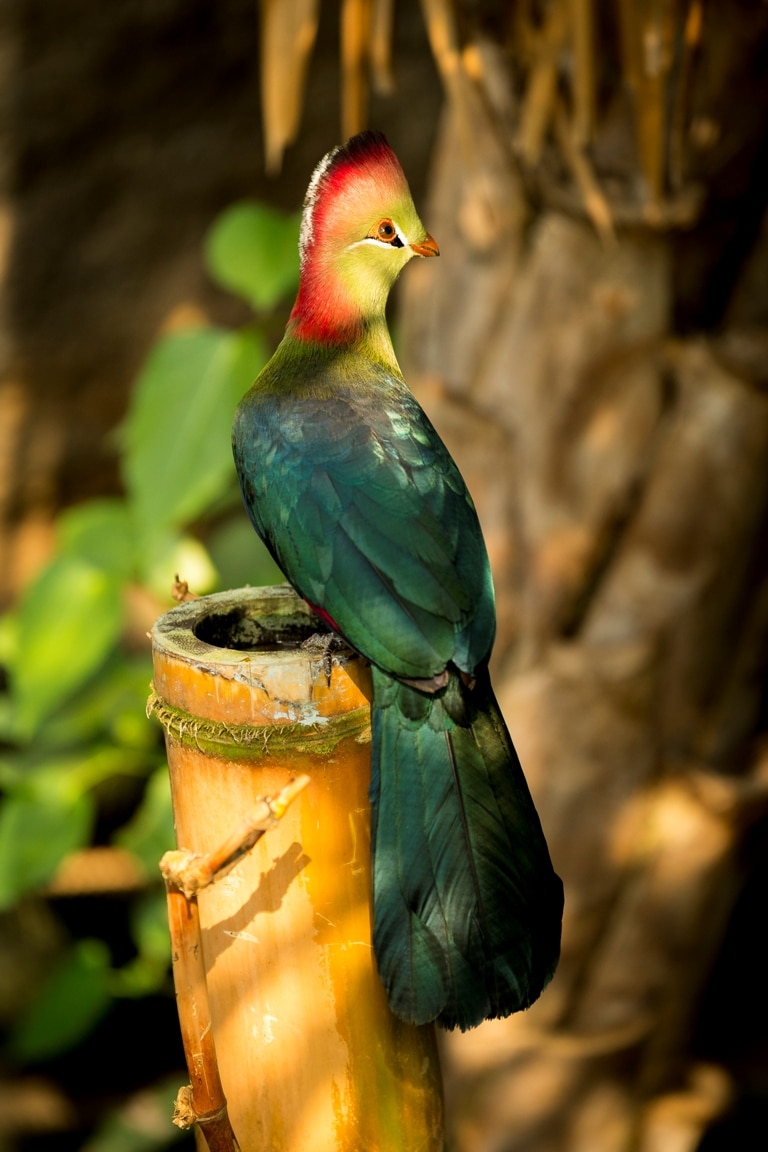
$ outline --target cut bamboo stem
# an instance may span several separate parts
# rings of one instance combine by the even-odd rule
[[[309,782],[308,775],[288,783],[276,797],[264,797],[247,820],[214,851],[206,855],[180,850],[166,852],[159,865],[166,885],[168,913],[178,1014],[190,1080],[189,1088],[182,1088],[177,1099],[174,1121],[179,1127],[188,1128],[197,1123],[206,1139],[210,1152],[239,1152],[239,1145],[231,1126],[219,1073],[211,1022],[202,945],[197,892],[226,875],[269,829],[275,827],[291,803]]]
[[[372,19],[371,0],[343,0],[341,12],[342,103],[342,136],[347,138],[362,130],[366,123],[368,106]]]
[[[574,66],[573,89],[573,110],[574,130],[577,147],[584,147],[591,142],[595,124],[596,80],[594,30],[594,14],[591,0],[571,0],[570,11]]]
[[[367,665],[347,649],[332,658],[329,677],[326,659],[301,643],[321,626],[289,588],[243,590],[181,603],[158,621],[153,631],[154,682],[150,708],[164,724],[178,844],[187,851],[167,857],[170,919],[190,946],[180,962],[180,996],[195,1017],[195,1035],[184,1040],[193,1056],[187,1103],[212,1152],[234,1152],[234,1132],[244,1152],[343,1152],[354,1147],[386,1152],[442,1152],[442,1088],[433,1027],[406,1026],[391,1014],[376,969],[371,940],[369,810],[367,795],[370,770],[370,683]]]

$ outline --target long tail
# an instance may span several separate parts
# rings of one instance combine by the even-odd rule
[[[446,688],[431,696],[374,669],[372,773],[371,785],[374,913],[374,944],[379,972],[394,1013],[409,1022],[424,1023],[435,1019],[445,1027],[467,1029],[487,1018],[502,1017],[531,1005],[551,978],[559,958],[563,896],[561,880],[554,873],[538,815],[485,671],[470,689],[453,673]]]

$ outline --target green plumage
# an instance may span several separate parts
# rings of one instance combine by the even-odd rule
[[[445,689],[430,697],[374,669],[373,756],[374,945],[381,975],[395,1013],[418,1024],[436,1018],[445,1026],[465,1028],[530,1006],[552,974],[559,952],[562,888],[552,869],[536,812],[484,669],[470,691],[454,673]]]
[[[381,206],[356,229],[346,214],[323,234],[319,194],[336,192],[340,176],[356,177],[364,160],[397,164],[380,137],[365,134],[339,152],[325,159],[309,189],[302,254],[302,288],[284,340],[237,410],[233,434],[234,454],[244,500],[254,525],[291,583],[373,666],[372,821],[374,944],[378,968],[393,1010],[406,1021],[464,1027],[529,1006],[551,977],[559,954],[562,887],[551,865],[541,826],[492,690],[487,668],[495,633],[495,607],[489,563],[474,506],[455,463],[399,373],[379,304],[346,313],[336,332],[326,301],[306,292],[316,258],[333,289],[331,256],[343,225],[344,275],[352,281],[373,257],[379,274],[389,250],[374,230]],[[409,255],[437,253],[411,208],[412,250],[404,256],[393,247],[392,281]],[[383,176],[395,186],[398,169]]]
[[[475,510],[455,463],[398,372],[344,351],[283,343],[237,412],[234,429],[234,453],[245,501],[256,528],[293,584],[311,604],[326,610],[350,645],[397,676],[427,678],[439,673],[450,659],[467,672],[488,657],[495,635],[495,611],[489,564]]]

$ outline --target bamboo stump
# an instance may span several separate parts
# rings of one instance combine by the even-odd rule
[[[244,589],[190,601],[166,613],[153,627],[154,683],[150,707],[164,724],[178,844],[196,859],[225,857],[255,812],[256,843],[248,853],[230,852],[225,876],[194,893],[169,885],[171,921],[199,917],[201,945],[175,946],[175,974],[194,1103],[199,1099],[225,1130],[204,1128],[210,1149],[236,1148],[216,1080],[220,1073],[232,1128],[244,1152],[315,1152],[439,1150],[443,1148],[440,1074],[433,1027],[409,1027],[391,1015],[375,967],[370,930],[369,751],[369,673],[363,660],[347,650],[331,658],[303,645],[319,623],[289,588]],[[201,951],[206,989],[183,963],[193,964]],[[310,782],[288,808],[297,780],[304,775]]]

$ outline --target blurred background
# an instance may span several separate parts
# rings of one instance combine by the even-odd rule
[[[168,1124],[174,1093],[186,1080],[170,979],[163,895],[155,864],[173,838],[160,730],[143,715],[151,673],[147,629],[170,605],[176,572],[197,592],[279,580],[240,511],[228,443],[234,405],[279,339],[296,287],[298,210],[312,169],[328,148],[365,125],[386,131],[442,258],[409,266],[393,300],[391,322],[403,371],[459,462],[479,508],[495,572],[500,620],[494,679],[566,890],[563,960],[552,986],[527,1014],[443,1039],[450,1147],[463,1152],[676,1152],[763,1148],[768,1134],[767,951],[761,924],[768,867],[766,709],[768,446],[768,6],[755,0],[515,0],[337,0],[133,0],[114,6],[92,0],[8,0],[0,6],[0,922],[0,1152],[142,1152],[191,1143]]]

